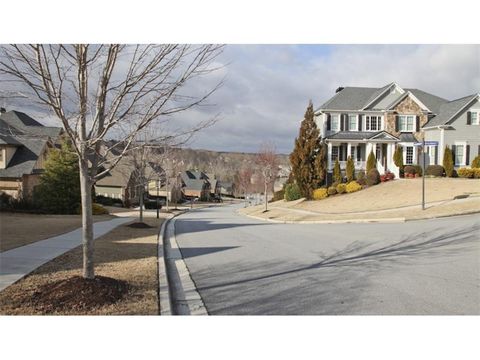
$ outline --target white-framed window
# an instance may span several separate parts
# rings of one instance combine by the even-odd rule
[[[399,131],[402,132],[413,132],[414,130],[415,116],[413,115],[399,115]]]
[[[357,131],[358,129],[357,115],[353,114],[349,114],[348,117],[348,127],[350,131]]]
[[[471,124],[474,125],[480,125],[480,111],[471,111]]]
[[[455,146],[455,165],[465,165],[465,145],[461,144]]]
[[[331,158],[333,163],[334,162],[339,158],[339,147],[337,146],[332,146],[332,153]]]
[[[365,127],[366,131],[378,131],[382,129],[382,116],[372,115],[366,115],[365,118]]]
[[[332,114],[331,117],[331,130],[334,131],[339,131],[340,129],[340,115],[338,114]]]
[[[406,153],[406,159],[405,164],[409,165],[413,164],[413,159],[414,147],[412,146],[407,146],[405,147]]]

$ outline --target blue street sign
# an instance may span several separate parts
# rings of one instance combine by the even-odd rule
[[[425,145],[428,146],[438,146],[439,142],[437,141],[425,141]]]

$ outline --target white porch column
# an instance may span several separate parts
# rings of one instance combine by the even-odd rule
[[[369,160],[368,159],[368,157],[370,153],[373,149],[373,144],[369,142],[366,143],[366,148],[365,161]]]
[[[328,156],[327,160],[328,166],[327,165],[328,170],[331,170],[332,168],[332,143],[329,142],[328,145]]]
[[[348,161],[348,156],[349,156],[353,155],[351,153],[351,145],[352,145],[349,141],[347,144],[347,159]],[[352,159],[354,160],[353,157]]]

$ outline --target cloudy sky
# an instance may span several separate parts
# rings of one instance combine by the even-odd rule
[[[289,153],[310,98],[316,108],[331,97],[338,86],[355,86],[380,87],[392,82],[398,83],[401,87],[418,88],[448,99],[453,99],[480,92],[480,45],[452,45],[448,46],[434,45],[248,45],[228,45],[220,59],[226,66],[216,77],[225,76],[225,85],[208,101],[216,106],[191,112],[190,116],[200,116],[217,111],[221,114],[221,119],[216,125],[197,137],[192,143],[191,147],[237,151],[256,151],[261,142],[267,139],[273,141],[280,152]]]
[[[453,99],[480,92],[480,45],[227,45],[218,61],[222,68],[208,78],[200,87],[210,88],[220,80],[224,80],[224,84],[209,100],[209,105],[185,113],[178,119],[186,122],[206,119],[219,113],[220,120],[212,127],[200,133],[190,142],[189,147],[217,150],[255,152],[264,140],[273,142],[279,152],[288,153],[292,150],[295,137],[309,100],[317,107],[333,96],[338,86],[350,86],[381,87],[392,82],[398,83],[401,87],[418,88],[448,99]],[[34,114],[41,122],[43,116]]]

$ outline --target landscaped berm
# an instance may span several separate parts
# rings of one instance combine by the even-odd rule
[[[409,220],[480,212],[480,179],[446,178],[425,178],[426,189],[425,196],[427,206],[425,211],[421,209],[422,193],[422,178],[416,179],[403,179],[385,182],[353,193],[334,195],[322,200],[307,201],[303,199],[289,202],[282,200],[274,202],[269,205],[269,211],[264,213],[264,206],[258,206],[241,209],[240,213],[266,219],[282,221],[294,221],[357,220],[381,219],[390,218]]]
[[[123,315],[130,314],[159,315],[157,267],[157,235],[163,219],[145,218],[143,226],[128,224],[120,226],[96,240],[94,257],[96,276],[94,280],[85,280],[82,276],[82,247],[78,247],[56,258],[40,267],[22,279],[0,292],[0,314],[27,314],[102,315],[110,314]]]

